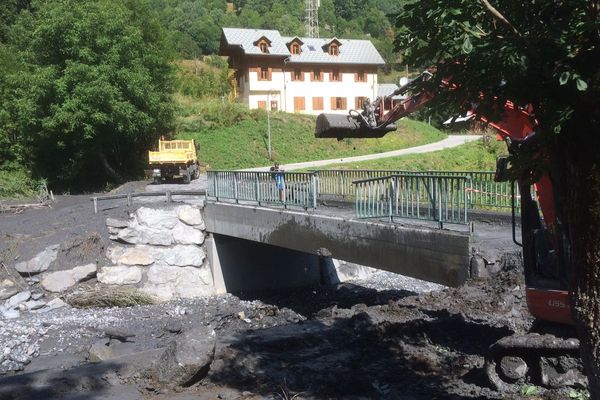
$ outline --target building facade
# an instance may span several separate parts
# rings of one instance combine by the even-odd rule
[[[229,67],[235,70],[237,97],[251,108],[261,108],[291,112],[318,114],[325,112],[346,113],[351,109],[360,109],[365,99],[373,99],[378,95],[377,68],[385,62],[369,40],[359,40],[289,37],[282,37],[276,30],[266,30],[223,28],[220,47],[220,54],[229,57]]]

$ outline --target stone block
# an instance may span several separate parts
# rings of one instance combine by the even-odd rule
[[[107,267],[102,267],[98,273],[97,276],[98,281],[105,284],[114,285],[123,285],[139,283],[142,277],[142,272],[139,267],[131,266],[109,266]]]
[[[35,257],[28,261],[20,262],[15,265],[16,270],[23,275],[36,274],[45,271],[49,268],[50,264],[56,260],[58,253],[59,245],[53,245],[48,247],[44,250],[36,255]]]
[[[49,273],[42,279],[41,284],[44,289],[53,292],[62,292],[80,282],[84,280],[89,279],[96,275],[97,269],[96,264],[86,264],[88,265],[79,266],[69,270],[58,271]]]

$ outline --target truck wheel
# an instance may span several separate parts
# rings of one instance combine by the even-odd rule
[[[199,173],[199,169],[197,166],[196,168],[193,175],[193,179],[198,179],[200,174]]]
[[[154,177],[153,179],[153,183],[157,185],[161,183],[161,181],[159,177]]]
[[[189,169],[184,173],[183,179],[184,183],[189,184],[191,181],[191,177]]]

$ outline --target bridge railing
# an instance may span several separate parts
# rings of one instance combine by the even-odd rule
[[[354,181],[356,214],[358,218],[387,218],[392,222],[394,217],[437,221],[441,224],[445,223],[468,224],[468,210],[471,203],[469,190],[472,186],[471,176],[449,174],[402,173],[381,177]]]
[[[449,176],[471,176],[472,187],[468,189],[471,194],[469,208],[511,208],[511,191],[510,182],[494,182],[494,172],[490,171],[443,171],[435,170],[425,171],[385,170],[315,170],[318,180],[318,189],[320,194],[352,199],[356,195],[353,181],[385,177],[396,174],[429,175],[443,174]],[[520,198],[517,194],[515,198],[515,206],[520,208]],[[518,186],[514,192],[518,194]]]
[[[282,204],[286,206],[296,206],[305,208],[316,208],[318,192],[316,175],[311,172],[277,172],[283,175],[284,184],[283,199],[280,198],[280,193],[275,180],[275,172],[223,171],[207,171],[207,196],[218,199],[233,199],[236,203],[240,201],[255,202],[259,204]]]

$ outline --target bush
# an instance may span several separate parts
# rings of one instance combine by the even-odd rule
[[[45,182],[46,181],[33,179],[24,169],[13,169],[9,170],[0,170],[0,199],[34,198],[38,195],[40,188],[44,186]]]

